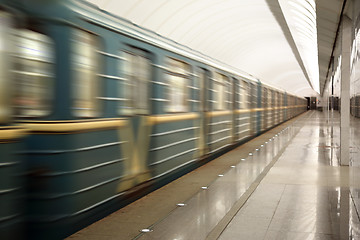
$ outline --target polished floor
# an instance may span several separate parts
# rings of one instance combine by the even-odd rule
[[[327,124],[327,115],[319,112],[311,112],[302,121],[294,124],[293,128],[299,128],[299,132],[292,140],[283,153],[261,182],[256,190],[222,233],[219,239],[317,239],[356,239],[360,238],[358,234],[359,222],[349,190],[349,166],[339,166],[339,122],[338,114],[332,123]]]
[[[358,150],[359,143],[357,138],[360,128],[359,119],[351,119],[351,167],[339,165],[339,113],[310,111],[272,130],[194,171],[124,208],[104,219],[73,235],[69,239],[175,239],[179,240],[194,239],[300,239],[360,239],[360,227],[358,211],[360,205],[359,182],[360,176]]]

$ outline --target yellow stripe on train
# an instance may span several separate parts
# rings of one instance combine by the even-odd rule
[[[34,133],[39,132],[46,133],[46,132],[55,134],[60,133],[69,133],[81,131],[88,131],[102,129],[117,128],[126,126],[128,120],[122,119],[111,119],[103,120],[105,119],[98,120],[89,120],[83,121],[85,120],[73,121],[38,121],[30,122],[32,121],[18,123],[19,125],[25,128]]]
[[[21,127],[0,127],[0,142],[3,142],[15,140],[21,138],[27,134],[27,130]]]

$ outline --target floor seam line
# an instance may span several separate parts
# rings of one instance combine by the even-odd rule
[[[240,198],[234,205],[234,206],[236,210],[235,214],[232,215],[230,220],[224,225],[226,226],[222,228],[219,234],[212,233],[216,231],[216,227],[221,223],[219,222],[217,226],[216,225],[213,229],[208,235],[206,238],[206,240],[218,239],[222,234],[230,223],[241,209],[257,188],[266,175],[279,159],[285,151],[292,141],[297,135],[302,128],[304,126],[301,126],[296,132],[294,136],[285,145],[269,164],[263,170],[249,188],[249,189],[253,187],[254,188],[249,194],[246,198],[245,200]],[[292,123],[287,128],[296,124],[299,120],[298,118],[297,120]],[[238,202],[240,202],[240,206],[236,206]],[[227,214],[226,214],[223,219],[226,218]],[[230,209],[228,213],[232,211]],[[214,236],[211,235],[216,235]]]

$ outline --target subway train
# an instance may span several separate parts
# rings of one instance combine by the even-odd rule
[[[256,78],[116,16],[104,11],[89,3],[81,0],[0,0],[0,204],[0,239],[61,239],[141,196],[192,170],[222,153],[307,110],[306,100],[262,83]]]

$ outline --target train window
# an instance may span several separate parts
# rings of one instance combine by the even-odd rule
[[[247,82],[245,81],[241,81],[240,88],[240,108],[243,109],[248,109],[249,107],[249,87]]]
[[[72,64],[74,76],[72,87],[73,109],[75,116],[80,117],[93,117],[97,115],[98,109],[98,103],[96,99],[99,94],[99,86],[97,76],[99,69],[99,63],[96,52],[98,44],[96,36],[87,32],[80,30],[75,30],[72,40]]]
[[[272,91],[272,105],[275,109],[277,105],[276,92],[275,91]]]
[[[151,76],[151,67],[149,59],[145,58],[144,56],[124,51],[122,54],[123,57],[122,68],[120,68],[125,79],[126,79],[125,83],[126,87],[121,87],[119,90],[124,98],[124,104],[119,104],[119,113],[148,114],[148,82]]]
[[[227,109],[231,109],[233,102],[232,98],[233,94],[231,93],[233,93],[232,84],[233,82],[226,77],[225,82],[225,96],[226,94],[225,101],[225,108]]]
[[[229,87],[229,83],[228,78],[224,75],[216,72],[214,76],[213,95],[214,110],[224,110],[229,109],[230,97]]]
[[[167,73],[167,77],[169,85],[167,112],[184,112],[188,110],[188,106],[187,101],[188,96],[189,72],[190,68],[188,64],[181,61],[170,58],[167,58],[167,63],[169,70]]]
[[[268,94],[267,101],[268,103],[267,107],[273,107],[272,100],[272,92],[269,88],[268,90]]]
[[[273,100],[274,104],[274,107],[278,107],[278,101],[277,97],[278,99],[277,93],[275,90],[273,94],[274,98],[274,102]]]
[[[266,108],[267,104],[267,100],[266,102],[267,96],[267,89],[264,87],[262,87],[262,91],[261,106],[264,108]]]
[[[48,37],[43,34],[33,31],[25,29],[19,29],[14,32],[15,49],[13,74],[14,78],[14,99],[13,97],[14,113],[16,117],[39,117],[49,114],[53,95],[54,65],[54,50],[53,41]]]
[[[199,111],[205,111],[207,110],[206,97],[206,90],[205,85],[206,87],[208,73],[207,70],[206,70],[202,68],[198,68],[198,74],[197,72],[200,89],[199,94],[200,92],[200,104]]]
[[[10,99],[10,83],[11,83],[9,75],[9,66],[10,60],[9,60],[11,52],[11,44],[10,35],[12,24],[12,15],[6,12],[0,11],[0,23],[1,21],[0,28],[0,122],[4,122],[9,120],[11,108],[9,103]]]
[[[240,85],[240,80],[239,80],[236,78],[232,78],[232,82],[234,87],[233,88],[233,99],[231,100],[233,104],[233,109],[240,109],[240,100],[241,102],[240,95],[241,88]]]
[[[251,86],[251,108],[253,109],[257,107],[258,93],[257,85],[253,84],[249,85]]]

